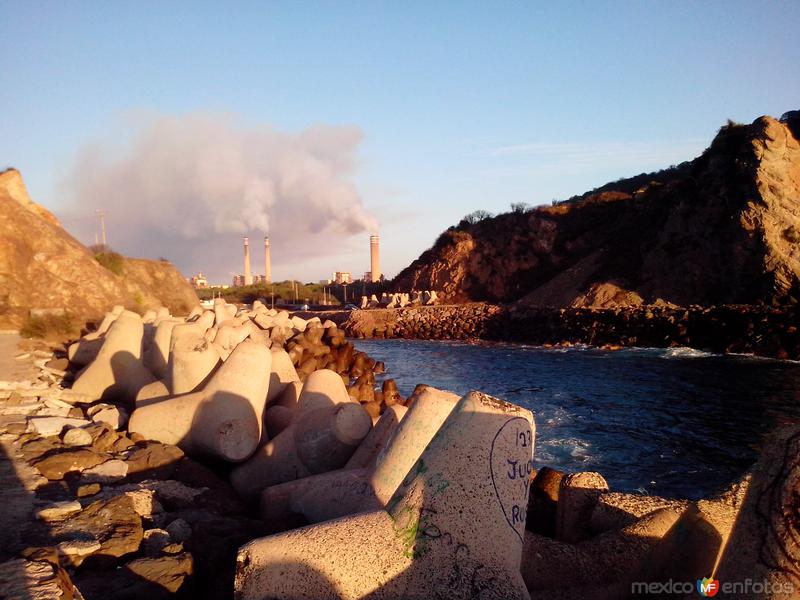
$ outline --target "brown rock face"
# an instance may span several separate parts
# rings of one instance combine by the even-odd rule
[[[109,455],[97,453],[89,449],[79,448],[81,449],[72,450],[51,454],[34,462],[34,466],[41,472],[43,476],[50,480],[61,480],[67,472],[80,471],[91,468],[104,462],[109,459]]]
[[[731,124],[722,128],[709,147],[699,158],[663,171],[621,180],[556,205],[503,214],[473,223],[464,222],[444,232],[433,246],[397,276],[393,284],[397,290],[441,289],[448,300],[522,301],[538,307],[595,307],[633,306],[662,300],[684,306],[691,304],[796,304],[800,295],[800,145],[789,126],[765,115],[747,126]]]
[[[100,547],[93,554],[98,556],[119,557],[137,551],[142,540],[143,534],[141,519],[134,509],[133,499],[124,495],[92,503],[79,513],[53,528],[52,535],[55,540],[93,539],[100,543]]]
[[[118,276],[99,264],[90,251],[65,231],[48,211],[30,200],[19,172],[13,169],[0,173],[0,326],[17,326],[25,319],[32,308],[64,309],[79,319],[95,318],[118,303],[135,310],[165,305],[174,313],[186,312],[199,301],[193,290],[172,265],[166,262],[138,259],[125,259],[122,276]]]

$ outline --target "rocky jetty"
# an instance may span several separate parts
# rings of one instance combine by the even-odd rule
[[[257,506],[259,488],[251,481],[237,483],[236,470],[249,468],[246,459],[274,446],[287,450],[278,456],[281,473],[265,480],[291,481],[304,475],[340,468],[351,460],[367,466],[390,431],[384,425],[398,416],[402,400],[390,379],[364,403],[357,401],[382,365],[354,349],[334,323],[307,320],[257,305],[246,311],[218,300],[213,312],[196,309],[189,318],[174,318],[165,309],[140,316],[117,305],[95,330],[62,350],[33,349],[17,354],[15,362],[28,366],[29,379],[0,382],[0,440],[3,444],[4,498],[10,501],[0,571],[0,596],[70,598],[139,598],[146,595],[221,598],[231,596],[236,548],[268,530],[247,505]],[[378,417],[392,405],[391,417],[381,422]]]
[[[360,338],[385,338],[506,341],[548,346],[567,346],[579,344],[612,349],[627,347],[690,347],[717,353],[742,353],[782,359],[800,360],[800,335],[797,324],[799,315],[797,307],[772,307],[741,305],[727,305],[707,307],[693,306],[686,308],[662,304],[632,308],[594,309],[586,308],[551,309],[517,305],[504,306],[481,303],[351,312],[341,326],[350,336]]]
[[[800,572],[796,543],[800,533],[790,507],[797,482],[798,428],[781,431],[766,445],[762,459],[752,472],[721,496],[693,502],[613,492],[599,473],[561,473],[550,469],[532,470],[536,435],[534,416],[527,410],[475,391],[460,396],[420,384],[407,399],[388,378],[378,390],[374,376],[383,366],[353,348],[335,324],[266,309],[259,303],[244,309],[219,301],[212,311],[194,310],[187,319],[153,311],[143,317],[116,307],[97,330],[59,352],[31,349],[15,357],[35,373],[27,381],[0,381],[0,445],[2,449],[0,596],[11,598],[428,598],[629,598],[671,581],[690,588],[677,590],[687,596],[704,576],[733,582],[755,572],[762,588],[730,593],[730,597],[791,597]],[[483,312],[497,307],[479,305],[459,308]]]

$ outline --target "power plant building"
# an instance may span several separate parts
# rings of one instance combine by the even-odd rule
[[[244,237],[244,285],[252,285],[252,279],[250,261],[249,241],[248,237]]]
[[[371,261],[370,280],[373,282],[379,282],[382,276],[380,268],[380,258],[379,235],[372,235],[370,238],[370,255]]]
[[[263,283],[267,284],[271,283],[271,265],[270,246],[269,237],[264,237],[264,270]]]

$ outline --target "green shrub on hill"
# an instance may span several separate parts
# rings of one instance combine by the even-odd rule
[[[122,276],[124,272],[124,257],[118,253],[112,251],[96,252],[94,256],[98,263],[113,273],[118,276]]]
[[[77,334],[79,330],[78,324],[72,315],[67,314],[57,315],[29,316],[20,329],[20,336],[27,338],[60,338]]]

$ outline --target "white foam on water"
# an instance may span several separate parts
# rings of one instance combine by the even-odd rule
[[[678,359],[701,358],[705,358],[717,356],[722,356],[720,354],[704,351],[689,347],[675,347],[664,350],[660,357],[664,359]]]

